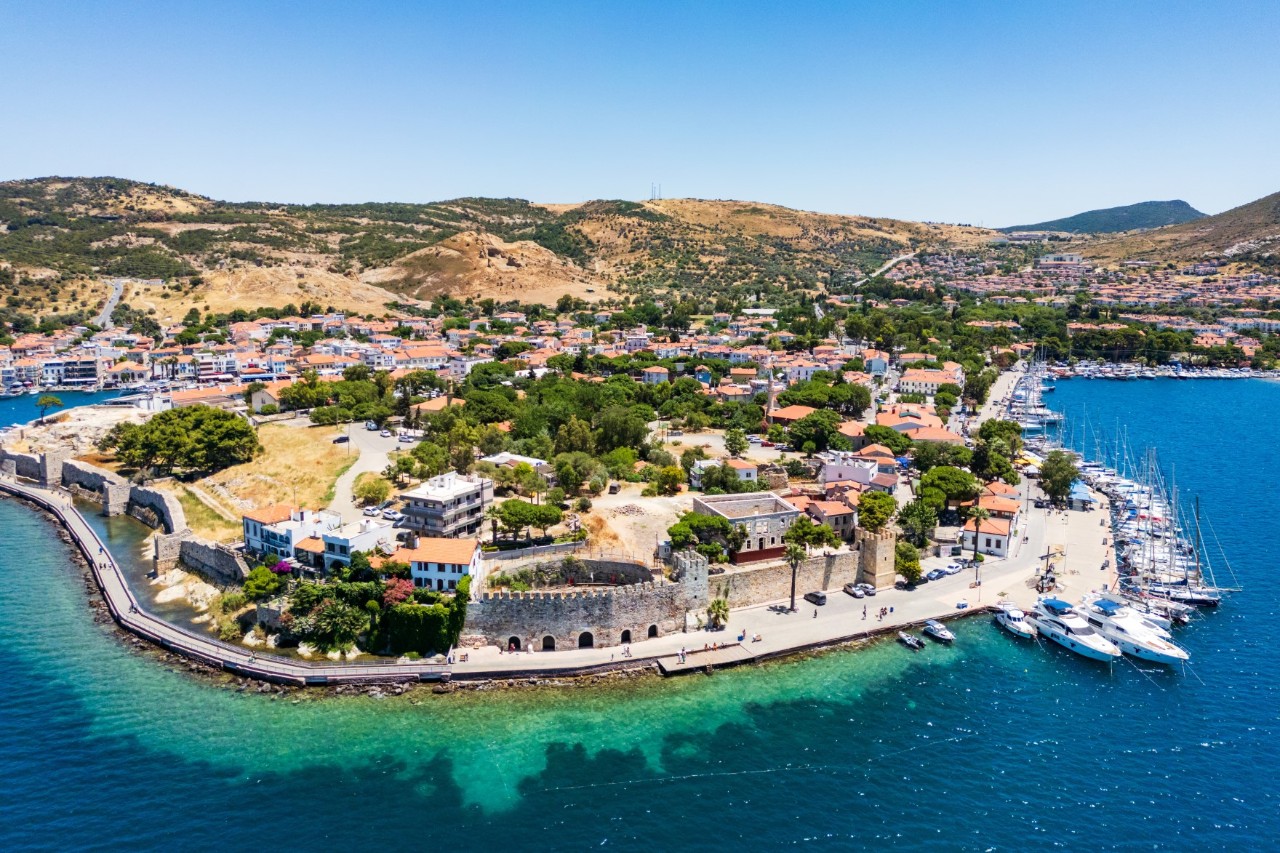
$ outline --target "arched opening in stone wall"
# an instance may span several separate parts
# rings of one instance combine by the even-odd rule
[[[554,651],[556,647],[555,637],[547,635],[542,638],[542,651]]]
[[[522,647],[520,637],[513,636],[508,639],[507,648],[508,651],[520,651]]]
[[[632,634],[629,628],[621,632],[620,641],[623,644],[628,644],[632,642]]]
[[[578,646],[580,649],[589,648],[594,648],[594,638],[592,632],[582,632],[578,639]]]
[[[659,636],[658,626],[655,624],[649,626],[647,634],[648,638],[655,638]]]

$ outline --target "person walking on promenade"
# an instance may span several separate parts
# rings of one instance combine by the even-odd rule
[[[865,604],[862,611],[862,619],[865,621],[867,617],[867,608]]]

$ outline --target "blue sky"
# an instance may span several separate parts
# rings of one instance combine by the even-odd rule
[[[1280,190],[1280,3],[994,2],[565,3],[41,3],[0,4],[0,68],[4,69],[0,178],[64,175],[113,175],[169,184],[221,199],[289,201],[429,201],[466,195],[515,196],[546,202],[648,197],[650,184],[661,182],[665,196],[747,199],[831,212],[1006,225],[1150,199],[1182,198],[1210,213]]]

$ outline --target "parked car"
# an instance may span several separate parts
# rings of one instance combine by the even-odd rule
[[[385,509],[381,514],[384,519],[396,521],[401,515],[398,511],[391,509]]]
[[[384,429],[380,432],[380,437],[387,438],[392,437],[393,433],[390,430]]]
[[[775,449],[781,452],[785,452],[790,450],[789,446],[785,444],[777,444]]]
[[[375,506],[364,508],[363,515],[372,517],[376,517],[380,515],[380,510]]]
[[[863,591],[866,596],[873,597],[875,596],[877,592],[876,587],[872,584],[863,582],[856,585],[858,587]]]
[[[400,443],[413,443],[416,439],[412,436],[406,433],[407,434],[401,434],[398,439]]]
[[[959,574],[963,570],[963,566],[957,563],[950,563],[944,570],[947,575],[954,575]]]
[[[767,448],[771,448],[775,446],[774,442],[766,439],[761,441],[761,446]]]
[[[848,583],[843,586],[843,591],[848,594],[857,599],[865,598],[865,593],[860,584]]]
[[[370,421],[365,423],[366,430],[371,431],[377,431],[379,428],[375,422]]]
[[[820,591],[812,591],[804,594],[803,599],[816,605],[825,605],[827,600],[825,593]]]
[[[349,442],[349,436],[345,435],[340,435],[333,439],[332,443],[337,444],[341,444]]]
[[[933,581],[939,580],[947,576],[947,572],[943,569],[934,569],[925,574],[925,576],[928,580]]]
[[[761,437],[756,435],[751,435],[747,437],[750,444],[760,444],[762,441]]]

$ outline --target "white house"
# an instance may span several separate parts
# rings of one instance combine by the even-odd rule
[[[1012,520],[992,517],[982,521],[981,529],[975,532],[975,519],[968,519],[963,527],[962,542],[963,549],[973,552],[975,534],[978,540],[977,549],[979,553],[1001,558],[1008,556],[1012,534]]]
[[[819,482],[823,485],[833,482],[850,481],[865,485],[870,485],[880,470],[876,460],[856,456],[852,452],[840,451],[833,451],[820,455],[823,465],[819,473]]]
[[[346,565],[350,563],[351,554],[355,552],[369,552],[381,549],[388,553],[396,548],[395,529],[392,522],[374,518],[365,518],[322,533],[324,563],[326,568],[331,568],[336,564]]]
[[[453,591],[464,575],[479,575],[481,552],[479,539],[430,538],[421,537],[394,553],[391,559],[408,563],[415,587],[440,591]]]
[[[313,538],[320,539],[324,532],[334,530],[341,525],[341,516],[333,512],[296,509],[282,505],[278,505],[242,515],[242,528],[246,550],[282,559],[294,557],[296,545],[306,539]]]

